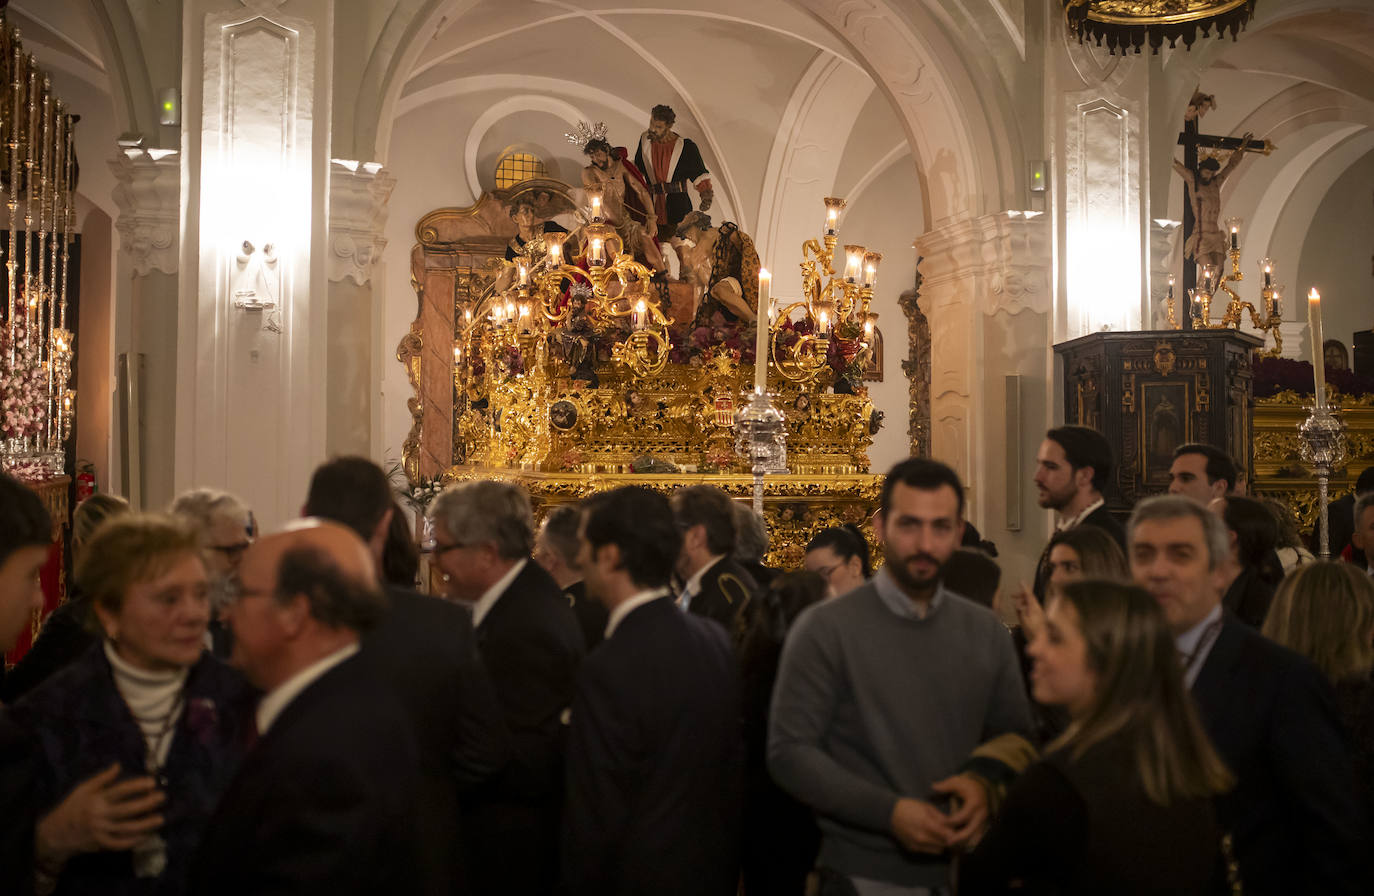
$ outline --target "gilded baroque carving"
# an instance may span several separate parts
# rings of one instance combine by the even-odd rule
[[[177,273],[179,264],[180,190],[180,155],[175,151],[160,152],[156,158],[142,149],[130,153],[118,153],[109,163],[117,181],[113,196],[120,212],[116,225],[121,237],[121,249],[130,259],[134,276],[143,276],[155,270],[169,274]]]
[[[908,380],[909,388],[909,408],[908,431],[911,456],[929,456],[931,451],[930,436],[930,403],[931,369],[930,332],[928,319],[919,304],[919,295],[922,278],[919,258],[913,289],[900,294],[898,302],[908,320],[908,358],[902,361],[902,369]]]

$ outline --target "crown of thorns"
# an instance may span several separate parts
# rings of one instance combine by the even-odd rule
[[[591,286],[579,281],[573,283],[570,289],[570,295],[585,299],[590,299],[593,295],[593,290]]]
[[[565,132],[564,136],[571,145],[584,146],[593,140],[602,141],[606,140],[608,129],[604,122],[597,122],[593,125],[583,121],[579,121],[576,130],[571,132]]]

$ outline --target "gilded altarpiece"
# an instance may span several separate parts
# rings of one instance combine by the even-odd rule
[[[1139,499],[1167,490],[1173,451],[1178,445],[1194,442],[1217,445],[1237,460],[1247,481],[1252,467],[1252,353],[1262,345],[1258,338],[1229,329],[1184,333],[1169,331],[1100,332],[1054,346],[1063,368],[1065,423],[1084,425],[1102,432],[1118,452],[1118,465],[1105,492],[1108,509],[1124,513]]]
[[[595,355],[596,384],[574,381],[557,354],[558,331],[547,341],[519,336],[517,345],[493,351],[481,327],[488,306],[482,299],[499,275],[506,246],[516,231],[503,202],[486,194],[472,207],[437,209],[418,221],[410,277],[417,294],[417,316],[397,350],[415,391],[409,403],[414,424],[403,446],[403,466],[412,486],[485,477],[518,481],[528,489],[537,509],[622,485],[635,484],[663,490],[700,482],[716,485],[742,500],[752,494],[752,477],[735,451],[734,412],[753,379],[753,367],[725,346],[708,348],[654,372],[635,375],[607,352]],[[862,386],[851,395],[793,382],[770,376],[770,393],[787,420],[789,473],[766,477],[765,512],[772,540],[769,561],[778,566],[799,566],[803,545],[817,529],[847,521],[865,526],[877,502],[880,478],[869,474],[867,448],[880,418]],[[506,359],[519,348],[519,370]],[[675,340],[683,331],[680,323],[671,329]],[[470,327],[469,311],[479,320]]]

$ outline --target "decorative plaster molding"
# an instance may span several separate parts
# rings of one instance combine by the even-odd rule
[[[349,278],[360,286],[370,283],[375,262],[380,258],[388,241],[384,238],[388,201],[397,181],[392,175],[375,163],[359,163],[334,160],[330,168],[330,190],[328,280],[335,283]]]
[[[925,234],[916,240],[916,248],[923,257],[923,292],[931,298],[931,307],[974,304],[976,298],[982,298],[982,311],[989,314],[1004,310],[1013,315],[1027,309],[1043,313],[1049,311],[1050,227],[1048,216],[1011,211],[964,220]]]
[[[134,276],[143,276],[155,270],[170,274],[177,273],[179,266],[179,249],[181,158],[178,151],[159,151],[153,154],[139,150],[119,153],[108,162],[118,182],[112,194],[120,212],[116,225],[121,237],[121,250],[131,259]]]

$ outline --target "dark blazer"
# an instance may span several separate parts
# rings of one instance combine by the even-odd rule
[[[213,809],[239,765],[251,736],[250,714],[256,696],[239,675],[206,652],[190,670],[186,684],[185,707],[172,740],[163,774],[167,799],[161,811],[167,821],[159,833],[167,843],[167,867],[157,879],[135,878],[131,851],[86,853],[68,860],[58,880],[56,893],[171,894],[186,892],[187,868]],[[14,707],[15,720],[32,732],[37,742],[39,771],[36,782],[40,815],[49,811],[78,784],[116,762],[132,777],[146,774],[146,745],[142,734],[116,687],[102,644],[97,644],[71,665],[43,683]]]
[[[38,810],[36,783],[35,746],[32,736],[12,720],[8,710],[0,709],[0,807],[4,807],[0,814],[0,893],[28,894],[32,892],[32,862],[34,854],[34,826]]]
[[[1223,596],[1223,607],[1241,621],[1257,630],[1261,628],[1274,596],[1274,589],[1262,580],[1257,570],[1247,568],[1242,571]]]
[[[430,857],[422,856],[415,834],[414,808],[420,796],[419,756],[407,714],[357,654],[329,670],[288,703],[245,760],[210,821],[192,869],[189,891],[197,896],[269,896],[411,894],[427,892],[424,879]]]
[[[508,745],[501,713],[485,670],[479,661],[469,612],[455,605],[396,586],[386,588],[390,606],[379,625],[363,637],[360,658],[375,670],[410,718],[420,756],[425,797],[415,805],[417,833],[433,873],[426,880],[436,894],[464,891],[464,864],[461,850],[454,848],[461,840],[459,818],[460,791],[493,776],[508,760]]]
[[[1216,748],[1238,781],[1235,789],[1218,800],[1219,819],[1232,836],[1247,894],[1368,894],[1364,857],[1370,849],[1369,827],[1356,798],[1350,751],[1337,716],[1331,687],[1312,663],[1266,639],[1229,614],[1191,689],[1203,722]]]
[[[511,742],[512,758],[498,775],[473,790],[464,808],[464,822],[472,848],[473,892],[548,896],[556,882],[558,833],[563,801],[563,760],[567,715],[572,704],[579,665],[585,651],[583,635],[565,595],[545,570],[529,560],[476,627],[478,649],[497,696]]]
[[[14,703],[49,677],[73,662],[100,640],[87,626],[87,619],[91,612],[89,600],[75,592],[46,618],[34,643],[12,670],[7,674],[0,685],[0,702],[10,704]]]
[[[667,596],[631,610],[608,639],[583,663],[568,750],[568,806],[563,828],[564,885],[573,896],[735,896],[738,879],[738,850],[742,801],[742,749],[739,688],[731,644],[719,627],[680,612]]]
[[[588,653],[602,642],[609,615],[605,607],[588,595],[583,581],[578,581],[563,589],[584,636],[584,642]]]
[[[1337,708],[1350,739],[1359,797],[1368,818],[1374,821],[1374,679],[1367,675],[1345,679],[1336,683],[1335,690]]]
[[[736,642],[740,636],[744,611],[760,590],[758,585],[746,570],[731,558],[725,557],[710,567],[702,577],[700,592],[693,596],[689,605],[689,612],[719,622]]]
[[[1228,893],[1220,832],[1210,800],[1194,799],[1161,806],[1149,800],[1134,773],[1135,759],[1125,744],[1115,739],[1092,746],[1077,760],[1068,749],[1056,751],[1030,767],[1011,787],[995,822],[975,851],[959,865],[960,896],[1011,893],[1013,880],[1021,882],[1015,893],[1100,894],[1151,896],[1163,893],[1199,896]]]

